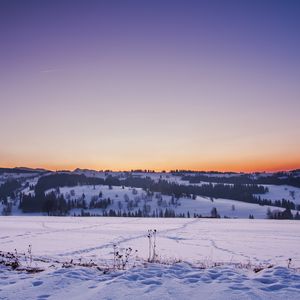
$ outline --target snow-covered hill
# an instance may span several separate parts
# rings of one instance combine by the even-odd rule
[[[85,207],[79,205],[75,208],[70,209],[69,214],[74,215],[88,214],[93,215],[100,215],[107,214],[109,210],[113,210],[118,214],[135,214],[141,210],[145,216],[159,216],[167,210],[172,210],[176,216],[192,217],[200,215],[206,217],[211,216],[211,212],[215,208],[221,217],[238,218],[247,218],[250,216],[256,218],[266,218],[268,209],[275,211],[284,211],[284,208],[265,205],[261,205],[228,199],[197,196],[191,198],[183,197],[176,199],[170,196],[157,193],[153,193],[153,195],[147,195],[146,192],[139,188],[134,188],[117,186],[99,185],[76,185],[72,187],[60,187],[58,195],[63,195],[67,201],[85,201]],[[131,172],[133,173],[123,172],[97,171],[91,170],[77,169],[72,172],[59,172],[55,174],[72,174],[83,175],[89,178],[101,180],[105,181],[109,176],[113,176],[119,180],[123,180],[130,176],[130,178],[149,178],[157,183],[161,180],[179,185],[201,186],[209,183],[205,182],[191,183],[187,180],[182,180],[182,174],[159,172]],[[16,192],[16,197],[9,199],[13,204],[12,211],[12,215],[19,215],[23,212],[18,208],[20,198],[17,193],[35,196],[35,187],[41,177],[52,173],[21,173],[5,172],[0,174],[0,185],[8,180],[15,179],[21,183],[21,187]],[[268,192],[264,194],[256,195],[263,199],[274,201],[280,201],[283,199],[293,202],[296,206],[300,204],[300,188],[287,185],[278,185],[264,184],[263,186],[268,188]],[[207,178],[227,178],[225,179],[235,178],[244,174],[236,173],[206,173]],[[105,209],[89,206],[92,200],[95,202],[109,199],[110,203]],[[275,176],[273,174],[262,173],[252,175],[254,178]],[[4,211],[6,204],[2,201],[0,204],[0,212]],[[186,173],[193,176],[198,173]],[[224,185],[234,185],[231,183],[224,183]],[[50,189],[46,192],[48,193],[56,189]],[[297,210],[292,210],[294,216]],[[213,186],[217,182],[210,182]],[[286,173],[290,176],[293,173]],[[34,213],[41,215],[44,213]]]
[[[206,197],[197,196],[195,199],[187,198],[172,199],[172,197],[156,193],[152,196],[148,196],[142,189],[116,186],[111,187],[100,185],[93,186],[89,185],[84,186],[68,187],[60,188],[60,193],[64,195],[65,199],[80,200],[84,197],[87,207],[84,211],[93,214],[103,215],[103,209],[87,209],[92,198],[99,200],[109,198],[113,202],[106,210],[112,209],[116,211],[127,212],[134,212],[145,209],[145,204],[150,217],[156,211],[168,209],[172,209],[178,214],[184,214],[187,218],[188,212],[192,218],[195,214],[205,216],[211,216],[211,210],[215,207],[221,217],[240,218],[248,218],[250,213],[255,218],[265,219],[268,208],[275,209],[274,207],[266,206],[225,199],[213,199]],[[81,209],[72,209],[71,215],[75,214],[77,215],[81,213]],[[284,208],[275,208],[283,212]],[[98,194],[102,194],[100,198]]]
[[[300,188],[295,187],[286,185],[262,185],[268,188],[269,192],[263,195],[262,194],[262,198],[272,200],[272,201],[285,199],[293,202],[300,205]]]

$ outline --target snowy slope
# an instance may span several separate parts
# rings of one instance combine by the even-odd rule
[[[260,196],[264,199],[268,199],[273,201],[285,199],[293,202],[300,205],[300,188],[295,187],[286,185],[262,185],[269,189],[269,192]]]
[[[132,188],[115,186],[111,189],[107,186],[98,185],[94,186],[85,186],[68,187],[60,188],[60,193],[64,195],[65,198],[73,191],[75,195],[70,199],[78,199],[85,195],[85,199],[88,205],[93,196],[98,196],[101,191],[102,195],[102,199],[109,198],[115,202],[107,209],[126,211],[128,210],[124,196],[127,195],[129,200],[139,199],[138,207],[132,209],[132,212],[142,208],[145,203],[151,207],[150,211],[150,215],[153,210],[169,208],[174,209],[176,213],[183,213],[187,216],[188,211],[192,217],[195,213],[204,216],[210,216],[212,208],[216,207],[221,217],[226,216],[232,218],[248,218],[250,213],[256,218],[265,219],[268,207],[270,206],[266,206],[225,199],[215,199],[211,200],[210,198],[197,196],[195,200],[188,198],[180,198],[177,205],[170,204],[172,196],[161,195],[163,202],[161,206],[158,206],[158,200],[155,194],[152,198],[146,197],[146,192],[138,188],[132,189]],[[100,209],[87,210],[88,211],[102,215],[103,211]],[[80,213],[80,210],[74,210],[70,213]],[[278,209],[271,206],[270,209]],[[282,208],[277,208],[280,210],[285,210]],[[137,194],[133,194],[135,190]]]
[[[294,221],[202,219],[101,218],[41,217],[0,217],[0,245],[2,251],[14,251],[15,247],[19,252],[26,251],[28,244],[32,245],[34,257],[47,258],[50,262],[43,273],[34,274],[12,271],[0,265],[0,299],[156,299],[298,299],[300,291],[300,274],[298,269],[300,265],[300,235],[298,223]],[[73,267],[65,269],[54,261],[78,260],[112,263],[113,257],[113,243],[117,243],[120,248],[131,247],[138,250],[137,267],[132,268],[134,262],[131,261],[126,271],[116,271],[105,274],[95,268]],[[156,228],[158,232],[157,237],[157,252],[162,262],[181,260],[178,264],[140,263],[148,258],[148,247],[147,230]],[[273,266],[257,273],[253,272],[253,265]],[[292,258],[291,269],[287,268],[288,258]],[[214,263],[220,263],[215,268]]]
[[[215,207],[221,217],[240,218],[247,218],[252,215],[256,218],[266,218],[266,214],[269,207],[237,201],[225,199],[211,199],[204,197],[197,196],[195,200],[187,198],[180,198],[177,205],[170,205],[171,197],[162,195],[162,203],[158,206],[158,199],[155,195],[152,199],[145,199],[145,192],[140,189],[136,188],[137,194],[133,194],[133,190],[127,187],[123,188],[115,186],[110,191],[108,186],[92,186],[76,186],[71,188],[60,188],[61,193],[65,196],[70,195],[70,191],[74,189],[75,195],[68,199],[78,199],[85,193],[87,205],[93,197],[98,196],[100,191],[103,193],[102,199],[110,198],[114,203],[107,208],[117,211],[128,212],[128,201],[126,202],[124,196],[127,195],[130,201],[135,201],[135,207],[130,209],[131,213],[142,209],[145,204],[149,207],[149,215],[151,216],[153,212],[161,209],[164,211],[166,208],[174,210],[176,214],[184,214],[186,217],[188,212],[192,218],[195,215],[211,216],[211,210]],[[274,201],[284,199],[292,201],[296,204],[300,205],[300,188],[283,185],[279,186],[275,185],[264,185],[269,188],[269,192],[259,196],[263,199],[266,199]],[[11,178],[22,179],[23,188],[21,189],[21,193],[34,195],[34,190],[28,186],[35,186],[38,180],[41,175],[37,174],[25,173],[23,174],[5,173],[0,175],[0,182],[8,179],[7,176]],[[134,172],[132,176],[143,177],[149,177],[156,182],[161,179],[180,184],[189,185],[189,181],[183,181],[180,176],[176,176],[170,173],[152,173]],[[121,178],[125,177],[124,172],[108,172],[89,170],[83,170],[77,169],[72,173],[79,174],[83,174],[90,177],[106,178],[109,174]],[[103,209],[84,210],[92,214],[103,215]],[[23,213],[18,208],[17,203],[12,210],[12,215],[19,215]],[[77,215],[81,214],[81,209],[72,209],[70,215]],[[282,211],[285,209],[272,206],[269,209]],[[219,176],[234,176],[237,174],[216,174]],[[4,205],[0,202],[0,212],[2,212]],[[203,185],[202,181],[194,185]],[[293,210],[293,215],[297,212]]]
[[[92,184],[72,187],[63,187],[59,189],[60,194],[64,195],[64,199],[76,200],[81,199],[83,195],[88,208],[92,198],[95,197],[99,200],[104,199],[108,199],[112,200],[112,204],[105,211],[112,209],[116,211],[127,212],[135,212],[139,210],[143,210],[145,203],[148,207],[150,217],[154,211],[169,209],[174,210],[176,214],[184,214],[187,218],[188,212],[192,218],[194,215],[211,216],[211,210],[215,207],[221,217],[238,218],[248,218],[250,214],[259,219],[265,219],[269,207],[272,210],[278,210],[282,211],[285,209],[272,206],[267,206],[226,199],[213,199],[206,197],[197,196],[196,199],[186,198],[179,198],[175,204],[172,204],[172,197],[156,193],[151,197],[147,196],[144,190],[137,188],[114,186],[110,190],[109,186],[101,185],[92,186]],[[103,209],[97,209],[85,209],[84,212],[88,212],[93,215],[103,215]],[[267,196],[272,195],[278,191],[288,193],[285,189],[274,186],[275,192],[270,187],[270,193],[266,194]],[[12,215],[23,215],[22,211],[18,209],[16,204],[13,208]],[[70,215],[81,215],[81,208],[70,210]],[[23,194],[35,193],[27,187],[22,190]],[[134,207],[129,208],[129,202],[134,203]],[[36,213],[33,215],[43,215],[43,213]],[[47,194],[55,189],[51,189],[46,192]],[[98,197],[101,191],[103,197]],[[161,197],[161,203],[158,202]],[[2,206],[0,202],[0,211]],[[293,211],[294,215],[297,212]],[[33,183],[35,179],[31,181]]]

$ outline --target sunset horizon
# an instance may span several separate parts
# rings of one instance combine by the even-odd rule
[[[245,169],[236,167],[236,168],[225,167],[223,168],[218,164],[219,167],[194,168],[181,166],[182,167],[163,167],[159,168],[150,166],[148,167],[139,166],[123,168],[111,167],[106,167],[87,165],[57,165],[51,166],[40,164],[42,165],[30,165],[24,164],[22,165],[0,165],[0,168],[15,169],[13,168],[43,169],[51,171],[63,171],[61,170],[72,171],[78,169],[99,171],[100,172],[108,170],[114,172],[129,172],[138,170],[145,171],[164,172],[181,171],[204,172],[239,173],[267,173],[288,172],[300,169],[300,165],[292,165],[282,166],[271,168],[264,167],[258,168],[252,168],[250,167]]]
[[[248,3],[237,1],[201,1],[197,2],[165,1],[144,2],[66,1],[56,2],[46,1],[44,5],[31,1],[2,1],[0,5],[0,33],[2,38],[0,78],[0,119],[4,126],[0,133],[0,165],[13,166],[17,165],[40,166],[51,169],[91,168],[96,169],[181,169],[241,171],[269,171],[299,168],[300,164],[300,100],[300,72],[299,3],[291,1],[252,1]]]

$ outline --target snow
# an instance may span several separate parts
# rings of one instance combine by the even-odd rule
[[[156,197],[148,198],[146,197],[146,193],[142,189],[114,186],[110,189],[108,186],[100,185],[93,186],[89,185],[85,185],[81,186],[60,188],[60,192],[66,198],[68,194],[70,194],[72,189],[76,196],[70,198],[72,199],[79,199],[84,193],[85,199],[88,205],[93,196],[98,196],[101,191],[102,193],[102,199],[109,198],[115,202],[106,210],[113,209],[117,211],[119,210],[119,201],[122,205],[121,211],[127,211],[127,203],[124,197],[126,194],[130,200],[140,199],[137,207],[132,210],[133,212],[143,208],[144,202],[151,207],[150,216],[153,210],[169,208],[174,209],[177,214],[183,213],[187,216],[188,211],[192,217],[195,213],[204,216],[210,216],[212,208],[216,207],[218,212],[222,217],[239,218],[248,218],[250,213],[256,218],[265,219],[268,208],[272,210],[277,209],[282,211],[285,209],[272,206],[262,206],[255,204],[232,200],[226,199],[213,199],[206,197],[197,196],[196,199],[184,198],[179,198],[178,205],[169,205],[172,196],[160,195],[163,200],[163,206],[158,206]],[[102,215],[102,209],[95,209],[91,210],[87,209],[90,213]],[[71,215],[75,213],[80,214],[80,209],[75,210],[71,210]],[[134,189],[136,194],[133,193]]]
[[[138,200],[134,208],[130,208],[132,213],[139,209],[143,211],[144,204],[148,205],[150,210],[149,215],[151,216],[154,211],[164,210],[167,208],[174,210],[176,214],[185,214],[187,217],[188,211],[193,218],[194,214],[205,216],[210,216],[212,208],[216,208],[221,217],[238,218],[248,218],[250,214],[259,219],[266,219],[267,209],[282,211],[285,209],[272,206],[265,206],[226,199],[211,199],[207,197],[196,196],[196,199],[184,198],[180,198],[177,204],[170,204],[172,197],[165,195],[161,195],[163,202],[159,207],[155,196],[151,199],[146,197],[146,192],[136,187],[137,194],[133,194],[133,189],[126,187],[123,189],[119,186],[115,186],[110,190],[108,186],[96,185],[94,190],[93,186],[83,185],[84,186],[66,187],[61,187],[60,191],[65,197],[70,194],[71,190],[75,191],[75,196],[70,199],[79,199],[84,193],[86,197],[85,201],[89,204],[92,197],[98,197],[100,190],[103,194],[102,199],[109,198],[113,200],[113,204],[106,209],[112,209],[116,211],[128,212],[128,204],[124,198],[125,194],[133,201]],[[266,199],[274,201],[284,199],[292,201],[296,204],[300,205],[300,188],[284,185],[263,185],[269,189],[269,193],[259,195],[262,199]],[[34,190],[28,186],[35,186],[40,178],[40,174],[25,173],[23,174],[5,173],[0,175],[0,180],[7,180],[7,176],[20,179],[19,176],[24,176],[20,192],[27,195],[29,194],[34,195]],[[161,179],[178,184],[189,185],[191,184],[187,181],[182,180],[180,176],[177,176],[170,173],[159,172],[155,173],[135,172],[132,176],[145,177],[149,177],[156,182]],[[73,172],[77,174],[84,174],[90,177],[106,178],[109,174],[121,178],[125,177],[124,172],[108,172],[79,169]],[[22,215],[23,213],[18,208],[18,202],[12,208],[12,215]],[[103,209],[86,209],[90,214],[103,215]],[[77,215],[81,214],[81,209],[71,209],[70,215]],[[218,174],[216,175],[233,176],[237,174]],[[204,182],[200,182],[192,185],[197,185],[208,184]],[[3,208],[3,204],[0,203],[0,212]],[[43,213],[31,214],[34,215],[43,215]],[[296,210],[291,213],[295,214]]]
[[[268,270],[256,275],[238,271],[230,267],[220,267],[202,270],[196,269],[187,264],[180,264],[173,266],[164,266],[153,264],[146,268],[133,269],[125,273],[103,275],[88,269],[77,269],[73,270],[67,269],[54,270],[35,276],[26,274],[4,279],[2,285],[2,299],[103,299],[218,299],[295,299],[299,297],[300,288],[299,284],[300,276],[292,271],[278,267]]]
[[[24,252],[31,243],[34,257],[48,259],[49,263],[41,265],[47,270],[36,274],[14,271],[0,265],[0,299],[153,299],[299,299],[300,291],[300,236],[299,225],[297,221],[227,219],[177,219],[125,218],[96,217],[92,218],[68,217],[0,217],[0,250]],[[90,261],[91,259],[98,264],[112,265],[114,242],[120,249],[128,247],[138,250],[138,257],[130,260],[127,270],[112,271],[105,274],[95,268],[76,267],[62,268],[60,262],[75,260]],[[157,229],[157,251],[160,263],[146,263],[148,255],[147,229]],[[253,266],[271,266],[257,273],[253,272]],[[292,258],[291,268],[287,268],[289,258]]]
[[[103,197],[97,199],[106,199],[110,198],[114,202],[105,211],[112,209],[116,211],[129,212],[128,203],[125,199],[128,195],[128,200],[136,203],[136,207],[130,208],[131,213],[143,209],[144,204],[148,205],[150,210],[149,215],[151,216],[153,211],[165,210],[166,208],[174,210],[176,214],[185,214],[186,217],[189,211],[191,218],[195,214],[205,216],[211,216],[211,210],[215,207],[222,218],[225,216],[231,218],[248,218],[250,213],[256,219],[266,219],[267,209],[283,211],[285,209],[272,206],[267,206],[226,199],[213,199],[206,197],[197,196],[196,199],[186,198],[182,197],[178,199],[177,204],[172,204],[171,196],[163,195],[155,193],[153,197],[146,196],[146,192],[139,188],[134,188],[114,186],[110,189],[107,185],[83,185],[72,187],[60,187],[59,192],[64,195],[64,198],[73,200],[77,199],[81,199],[84,193],[87,207],[93,197],[98,197],[101,191]],[[297,200],[300,194],[300,189],[283,186],[268,186],[270,192],[263,195],[263,198],[274,200],[278,199],[277,194],[280,196],[288,195],[291,190],[295,190],[295,198],[293,201],[300,204]],[[83,211],[98,215],[103,215],[103,209],[86,209]],[[23,215],[22,211],[18,209],[17,204],[13,206],[12,215]],[[22,189],[22,193],[34,195],[34,191],[27,187]],[[81,209],[72,209],[69,215],[81,215]],[[158,206],[158,196],[162,198],[162,204]],[[43,215],[43,213],[30,213],[30,215]],[[31,185],[38,180],[35,178],[31,180]],[[45,192],[55,191],[55,188]],[[2,210],[2,205],[0,202],[0,210]],[[297,212],[293,210],[293,215]]]
[[[259,196],[264,199],[272,200],[272,201],[285,199],[293,202],[300,205],[300,188],[295,187],[287,185],[262,185],[269,189],[269,192]]]

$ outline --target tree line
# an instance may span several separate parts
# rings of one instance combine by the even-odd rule
[[[8,180],[0,186],[0,200],[5,201],[6,201],[7,197],[11,197],[14,198],[15,196],[15,191],[21,187],[21,186],[20,182],[14,179],[10,180]]]
[[[259,176],[255,178],[250,174],[242,174],[240,175],[234,174],[234,176],[214,176],[212,175],[208,176],[204,174],[199,174],[187,175],[183,173],[174,173],[174,175],[181,176],[181,179],[188,181],[191,183],[209,182],[218,183],[241,184],[253,184],[276,185],[288,185],[296,187],[300,187],[300,177],[297,177],[292,174],[286,173],[276,173],[272,175],[268,176]]]

